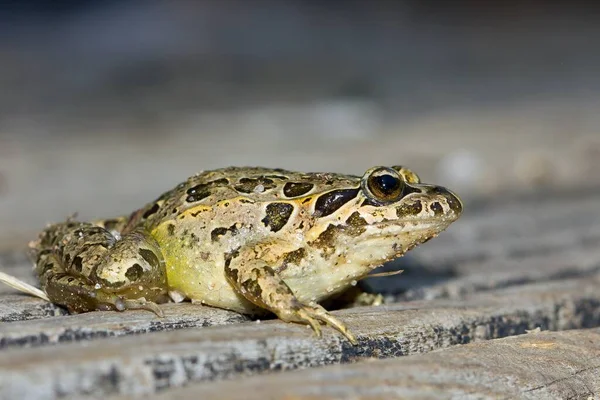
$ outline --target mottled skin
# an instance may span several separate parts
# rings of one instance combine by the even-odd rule
[[[309,324],[320,335],[320,322],[329,324],[355,343],[355,338],[342,322],[332,316],[317,303],[347,288],[383,263],[398,257],[417,245],[435,236],[458,218],[462,211],[461,202],[453,193],[439,186],[421,184],[417,175],[403,167],[375,167],[366,172],[363,177],[325,173],[302,173],[262,168],[226,168],[197,174],[129,216],[89,223],[72,221],[49,226],[32,245],[41,286],[51,300],[76,312],[104,309],[123,310],[137,308],[149,309],[161,315],[158,303],[186,298],[213,306],[250,314],[271,311],[284,321]]]

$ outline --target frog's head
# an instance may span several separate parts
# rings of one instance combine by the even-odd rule
[[[409,169],[399,166],[392,167],[375,167],[368,170],[362,177],[340,179],[336,189],[321,193],[313,202],[313,215],[318,220],[306,237],[314,238],[310,245],[321,248],[321,254],[342,257],[349,264],[359,265],[370,268],[376,267],[384,262],[400,256],[412,248],[432,238],[445,229],[462,214],[462,203],[456,195],[443,187],[421,183],[419,177]]]

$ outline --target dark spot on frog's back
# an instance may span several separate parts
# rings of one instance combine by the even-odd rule
[[[264,177],[272,179],[286,180],[290,179],[286,176],[280,175],[264,175]],[[281,171],[283,171],[282,169]]]
[[[263,190],[269,190],[274,188],[277,186],[273,180],[266,177],[262,176],[257,178],[240,178],[239,183],[235,186],[235,190],[241,193],[252,193],[258,185],[263,186]]]
[[[341,190],[336,190],[326,193],[322,195],[316,200],[315,207],[315,214],[318,216],[326,216],[332,214],[348,202],[353,199],[358,195],[359,189],[345,189]]]
[[[132,282],[136,281],[141,277],[143,273],[143,269],[142,266],[136,263],[125,272],[125,275],[128,280]]]
[[[204,183],[201,183],[192,187],[188,189],[186,193],[190,195],[208,188],[225,186],[229,184],[229,180],[225,178],[215,180]]]
[[[74,256],[73,263],[74,269],[78,272],[82,272],[83,266],[82,264],[83,262],[82,258],[80,256],[76,256],[75,258]]]
[[[267,205],[266,210],[266,215],[261,221],[266,227],[270,228],[271,231],[276,232],[282,229],[286,224],[290,218],[292,214],[294,208],[291,204],[280,202],[275,202]]]
[[[186,198],[186,202],[197,202],[211,195],[210,187],[211,188],[226,186],[229,184],[229,180],[225,178],[221,178],[213,181],[196,185],[190,188],[186,192],[187,196]]]
[[[306,182],[288,182],[284,185],[283,192],[286,197],[298,197],[303,195],[309,192],[314,186],[314,184]]]
[[[159,206],[156,202],[151,208],[144,212],[143,217],[145,219],[154,214],[161,208]]]
[[[211,194],[209,190],[205,188],[202,189],[197,191],[192,192],[194,193],[193,194],[189,194],[186,198],[186,202],[191,203],[197,202],[207,197]]]
[[[226,232],[231,232],[231,235],[237,235],[239,230],[238,229],[238,224],[234,224],[229,227],[230,228],[220,227],[216,228],[211,231],[211,241],[216,242],[219,238],[219,237],[224,235],[228,233]],[[192,236],[194,236],[195,238],[195,236],[192,232]]]
[[[211,232],[211,241],[214,242],[218,240],[220,236],[221,236],[225,235],[228,231],[228,229],[224,227],[220,227],[213,229]]]
[[[158,267],[160,262],[157,256],[150,250],[141,248],[140,250],[139,248],[139,253],[144,260],[152,267],[154,268]]]

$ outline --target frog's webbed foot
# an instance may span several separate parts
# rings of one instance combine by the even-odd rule
[[[259,260],[248,261],[243,257],[239,257],[226,263],[225,272],[228,280],[240,294],[253,303],[274,313],[282,320],[286,322],[296,322],[310,325],[318,337],[321,335],[320,323],[325,323],[342,333],[352,344],[357,345],[356,339],[343,322],[332,316],[321,306],[317,304],[303,304],[296,297],[292,291],[277,273],[270,267]],[[240,262],[232,262],[238,260]]]

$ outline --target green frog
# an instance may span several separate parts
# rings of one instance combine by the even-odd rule
[[[282,321],[308,324],[320,336],[322,323],[332,326],[355,345],[356,339],[344,323],[324,309],[319,303],[354,285],[381,264],[401,256],[414,247],[436,236],[461,215],[462,205],[458,197],[446,188],[422,183],[415,173],[402,166],[370,168],[362,177],[331,173],[305,173],[266,168],[232,167],[198,173],[128,216],[90,222],[72,220],[48,226],[30,245],[42,289],[51,301],[74,311],[146,309],[161,315],[160,302],[188,300],[247,314],[275,313]]]

